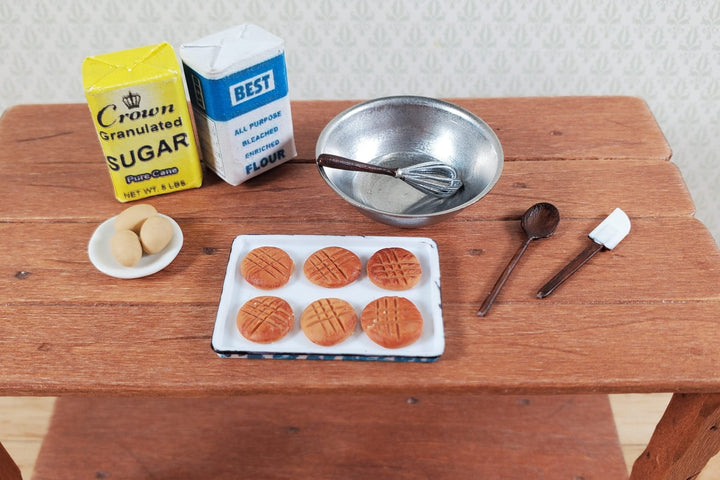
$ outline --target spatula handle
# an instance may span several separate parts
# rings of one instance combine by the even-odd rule
[[[395,176],[396,170],[372,164],[365,163],[339,156],[330,154],[320,154],[317,159],[317,164],[322,167],[342,169],[343,170],[364,172],[382,174],[391,176]]]
[[[544,298],[550,295],[554,290],[574,273],[591,258],[597,253],[603,249],[603,245],[593,242],[561,270],[537,292],[537,298]]]

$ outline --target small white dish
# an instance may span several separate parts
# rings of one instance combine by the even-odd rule
[[[159,214],[171,222],[173,229],[173,236],[169,244],[159,253],[150,255],[144,254],[136,266],[129,267],[119,264],[110,251],[110,239],[115,232],[113,224],[116,217],[110,218],[97,227],[90,239],[88,246],[88,253],[90,260],[99,271],[113,277],[124,279],[139,278],[153,274],[163,269],[173,261],[181,249],[184,240],[182,232],[178,224],[171,218],[165,215]]]

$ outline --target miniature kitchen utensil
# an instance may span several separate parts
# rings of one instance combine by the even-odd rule
[[[494,286],[491,292],[485,300],[477,314],[479,316],[485,316],[488,312],[492,304],[521,257],[529,245],[531,241],[551,236],[555,231],[560,220],[560,216],[557,209],[554,205],[547,203],[537,203],[528,209],[523,215],[521,221],[521,225],[526,235],[526,239],[517,252],[512,258]]]
[[[458,189],[462,187],[462,182],[453,166],[434,160],[414,164],[400,168],[390,168],[375,164],[365,163],[334,155],[322,154],[317,157],[317,164],[322,167],[388,175],[402,180],[411,186],[425,193],[441,198],[448,197],[456,193]]]
[[[617,208],[590,233],[589,237],[592,241],[581,253],[566,266],[554,277],[540,289],[537,294],[538,298],[544,298],[551,294],[556,288],[566,280],[591,258],[597,253],[604,249],[611,250],[621,241],[626,237],[630,230],[631,224],[627,215],[621,209]]]
[[[499,139],[492,128],[476,115],[451,103],[436,99],[416,96],[393,96],[379,98],[356,104],[335,116],[321,131],[315,147],[315,159],[322,154],[331,154],[393,168],[401,168],[430,159],[443,161],[455,169],[462,180],[462,187],[454,195],[444,198],[434,197],[388,175],[374,175],[318,166],[319,175],[339,197],[364,215],[376,221],[400,228],[417,228],[435,224],[449,219],[479,202],[490,193],[499,179],[503,168],[503,151]]]

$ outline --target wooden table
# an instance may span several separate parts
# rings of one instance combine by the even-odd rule
[[[87,241],[98,224],[125,208],[115,200],[86,105],[21,105],[7,110],[0,121],[0,355],[0,394],[75,397],[153,397],[157,402],[208,397],[346,399],[377,395],[435,399],[437,408],[466,394],[553,395],[664,392],[675,394],[646,452],[636,461],[631,479],[691,479],[719,447],[720,393],[720,252],[706,228],[693,217],[694,207],[679,171],[669,160],[672,152],[644,101],[626,97],[571,97],[557,98],[458,99],[454,102],[478,114],[496,131],[505,151],[505,167],[499,183],[485,199],[443,224],[407,231],[373,222],[339,200],[322,181],[313,163],[315,142],[324,124],[353,101],[299,101],[292,104],[298,158],[245,184],[233,188],[209,173],[202,188],[152,198],[147,201],[178,220],[186,241],[177,259],[162,272],[137,280],[115,280],[95,270],[87,256]],[[220,359],[210,350],[210,339],[231,244],[235,235],[248,234],[345,234],[431,237],[437,242],[440,254],[446,349],[439,361],[428,364],[372,362]],[[615,250],[598,255],[546,300],[534,297],[539,287],[586,245],[588,232],[617,206],[632,218],[632,232]],[[523,239],[518,219],[529,206],[543,200],[558,206],[562,220],[553,238],[533,243],[486,318],[476,317],[478,307]],[[113,408],[134,408],[111,403],[133,399],[106,399]],[[13,470],[12,460],[6,458],[0,472]]]

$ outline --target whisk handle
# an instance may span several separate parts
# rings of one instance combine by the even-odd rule
[[[365,172],[383,174],[391,176],[395,176],[397,170],[361,162],[335,155],[329,154],[320,154],[317,159],[317,165],[329,168],[335,168],[344,170]]]

